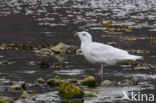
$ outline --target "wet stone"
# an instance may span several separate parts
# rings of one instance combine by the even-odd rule
[[[138,85],[138,79],[136,78],[132,78],[131,81],[131,85]]]
[[[56,76],[56,77],[52,79],[48,79],[47,81],[47,85],[50,87],[57,87],[62,83],[62,79],[58,76]]]
[[[76,54],[76,50],[77,52],[78,47],[74,46],[70,46],[66,51],[66,54]]]
[[[10,86],[10,90],[13,91],[22,91],[24,89],[20,86],[22,85],[12,85],[14,86]]]
[[[20,97],[21,99],[25,99],[31,96],[25,91],[23,91],[22,95]]]
[[[76,78],[72,78],[67,80],[69,81],[67,82],[72,83],[77,83],[78,82]]]
[[[82,84],[89,87],[96,87],[97,83],[97,79],[96,81],[95,77],[91,76],[89,76],[87,77],[81,81]]]
[[[44,84],[45,82],[46,81],[42,78],[38,78],[35,82],[39,83],[40,84]]]
[[[26,64],[31,65],[36,65],[35,61],[30,61]]]
[[[61,42],[56,45],[51,47],[50,50],[57,53],[65,53],[70,46]]]
[[[46,69],[50,67],[50,66],[49,62],[43,61],[41,62],[40,62],[37,64],[41,67],[39,68]]]
[[[53,55],[54,54],[51,50],[47,48],[44,48],[39,51],[39,52],[41,56]]]
[[[103,86],[104,86],[108,87],[112,85],[112,81],[108,80],[104,80],[101,84]]]

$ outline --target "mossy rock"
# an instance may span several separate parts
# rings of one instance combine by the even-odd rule
[[[58,93],[61,99],[83,99],[84,98],[84,94],[83,90],[76,86],[72,84],[65,82],[61,84],[59,88],[59,93]]]
[[[12,103],[13,99],[12,101],[12,98],[6,97],[1,99],[0,98],[0,103]]]
[[[58,102],[61,103],[84,103],[84,100],[82,99],[76,99],[78,100],[74,99],[76,100],[65,100]]]
[[[90,76],[86,77],[84,80],[83,79],[81,83],[84,85],[88,86],[89,87],[96,87],[97,81],[95,78],[96,77]]]
[[[0,99],[0,103],[7,103],[7,101],[3,99]]]

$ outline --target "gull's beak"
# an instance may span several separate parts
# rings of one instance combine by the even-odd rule
[[[75,32],[74,35],[77,36],[78,36],[78,32]]]

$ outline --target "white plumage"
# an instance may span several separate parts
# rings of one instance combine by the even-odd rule
[[[121,50],[123,49],[116,48],[112,46],[101,43],[95,42],[92,41],[92,39],[91,35],[87,32],[77,32],[76,35],[78,35],[81,41],[81,49],[84,56],[90,63],[96,64],[100,64],[115,65],[117,63],[130,60],[133,61],[137,60],[138,59],[143,59],[143,57],[142,56],[138,56],[129,54],[126,50]],[[102,71],[100,72],[103,72],[103,66],[101,67]]]
[[[81,49],[85,57],[88,61],[92,63],[97,63],[95,64],[99,63],[102,64],[102,63],[110,65],[115,65],[116,63],[125,61],[130,60],[135,61],[137,59],[142,59],[142,57],[141,56],[137,56],[129,54],[127,51],[120,49],[104,44],[95,42],[90,42],[92,43],[82,43],[81,45]]]

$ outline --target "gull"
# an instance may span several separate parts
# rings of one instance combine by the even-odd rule
[[[143,59],[143,57],[141,56],[133,55],[129,54],[126,50],[121,50],[123,49],[116,48],[112,46],[101,43],[95,42],[92,41],[92,37],[90,33],[83,31],[81,32],[76,32],[75,35],[76,35],[80,38],[81,44],[81,50],[84,56],[90,63],[95,64],[100,64],[101,66],[99,73],[99,74],[101,78],[102,81],[103,79],[103,66],[104,64],[109,65],[114,65],[118,63],[120,63],[126,61],[136,61],[138,59]]]

